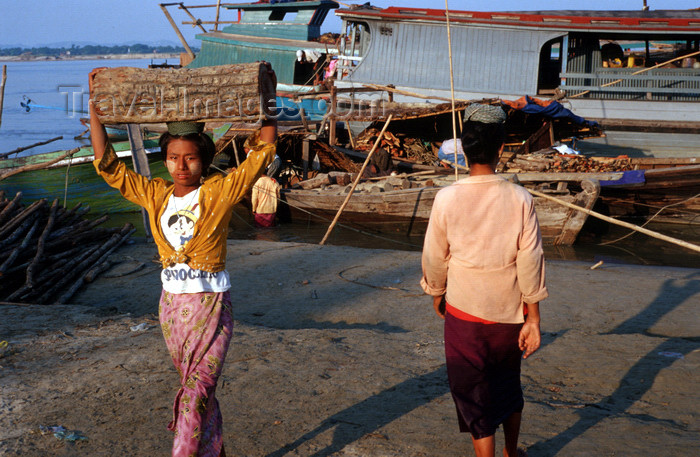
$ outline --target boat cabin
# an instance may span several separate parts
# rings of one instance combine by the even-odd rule
[[[235,63],[248,63],[263,60],[271,63],[280,85],[311,85],[316,78],[328,52],[329,45],[318,42],[321,35],[321,26],[329,11],[339,6],[336,2],[329,0],[264,3],[222,4],[220,8],[238,11],[238,21],[220,22],[229,24],[221,30],[202,33],[195,37],[201,41],[201,50],[188,67],[192,68]]]
[[[655,121],[700,123],[700,10],[667,10],[663,11],[564,11],[494,12],[449,11],[455,95],[459,99],[499,98],[514,99],[527,95],[545,98],[565,95],[576,113],[590,119],[618,119],[624,122]],[[338,79],[349,85],[375,84],[389,85],[435,97],[450,97],[450,71],[445,10],[394,7],[379,9],[360,7],[335,11],[342,20],[345,39],[342,43]],[[639,102],[645,102],[643,111]]]

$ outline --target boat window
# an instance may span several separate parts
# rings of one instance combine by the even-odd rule
[[[348,57],[344,59],[342,57],[338,66],[338,79],[348,75],[352,70],[356,66],[361,62],[363,58],[368,52],[371,40],[371,34],[369,25],[364,22],[358,22],[350,21],[345,24],[344,34],[340,44],[340,54]]]
[[[279,21],[294,22],[297,16],[297,12],[291,12],[287,11],[287,12],[279,10],[275,10],[270,13],[269,20],[272,21]]]
[[[560,37],[546,42],[541,49],[540,54],[538,80],[538,94],[553,94],[555,90],[560,84],[560,76],[562,65],[562,47],[563,39]]]
[[[673,39],[667,35],[632,35],[612,34],[601,36],[594,34],[581,33],[569,35],[568,51],[565,56],[566,68],[562,72],[562,88],[569,96],[573,95],[584,98],[603,99],[673,101],[698,101],[700,97],[700,61],[697,54],[700,43],[697,35],[690,35]]]

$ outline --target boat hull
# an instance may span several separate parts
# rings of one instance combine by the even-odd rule
[[[85,148],[76,154],[77,158],[70,165],[60,162],[51,168],[28,171],[16,174],[0,181],[0,189],[10,196],[22,191],[24,201],[32,201],[44,198],[51,200],[57,198],[64,205],[68,207],[81,203],[90,206],[92,214],[105,214],[140,211],[140,207],[124,199],[117,190],[108,186],[96,172],[92,162],[92,148]],[[0,173],[25,165],[50,160],[51,156],[61,155],[59,153],[50,153],[0,161]],[[152,177],[168,177],[168,172],[160,158],[160,154],[150,153],[148,157]],[[117,154],[124,156],[131,153],[116,143],[115,148],[123,149]],[[134,168],[130,157],[121,158],[129,168]],[[147,147],[154,145],[150,141],[145,143]]]
[[[408,189],[383,191],[381,186],[377,185],[372,191],[353,194],[342,214],[342,219],[359,221],[366,225],[379,224],[387,222],[403,222],[413,235],[423,230],[428,221],[435,196],[442,189],[441,185]],[[588,216],[584,213],[573,210],[546,199],[535,197],[535,206],[544,243],[555,245],[572,245]],[[336,213],[348,194],[337,189],[283,189],[283,200],[289,207],[292,213],[296,212],[331,215]],[[600,188],[596,181],[585,181],[580,191],[574,193],[564,189],[551,191],[551,195],[561,200],[591,210],[599,195]]]

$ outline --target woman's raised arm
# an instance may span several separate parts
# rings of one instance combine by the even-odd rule
[[[90,98],[88,102],[90,122],[90,131],[91,143],[93,148],[95,159],[101,159],[105,151],[107,143],[107,135],[105,127],[100,121],[97,115],[93,102],[94,98],[93,83],[95,75],[104,69],[106,67],[100,67],[92,70],[89,75],[89,92]]]

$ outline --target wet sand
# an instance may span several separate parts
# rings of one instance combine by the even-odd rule
[[[431,300],[419,289],[420,253],[256,241],[230,241],[228,262],[233,284],[235,331],[217,394],[223,411],[228,456],[439,456],[473,456],[467,435],[460,435],[445,375],[441,321],[433,314]],[[543,347],[523,364],[523,384],[526,402],[521,441],[531,456],[694,456],[700,441],[699,337],[700,269],[606,265],[590,271],[590,263],[554,261],[548,264],[549,299],[543,302]],[[73,304],[62,306],[1,306],[0,339],[10,342],[0,360],[0,456],[168,456],[172,438],[167,428],[178,380],[162,338],[156,316],[160,287],[154,247],[135,242],[114,254],[115,267],[74,297]],[[39,426],[61,425],[89,439],[72,443],[39,433]],[[148,329],[134,332],[130,327],[144,323]]]

